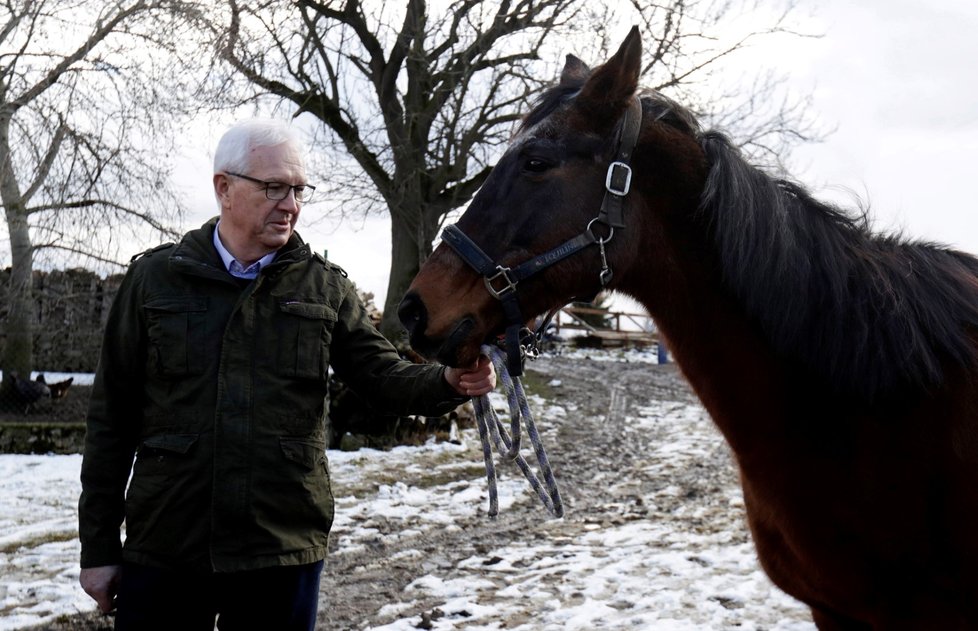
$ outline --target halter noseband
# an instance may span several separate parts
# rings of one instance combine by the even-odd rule
[[[629,163],[638,140],[642,119],[642,105],[637,95],[632,100],[624,115],[618,130],[618,148],[616,157],[608,167],[605,183],[605,193],[598,215],[589,222],[584,232],[549,251],[512,268],[497,264],[480,249],[478,245],[455,225],[445,226],[441,237],[467,264],[483,277],[488,292],[501,303],[507,322],[505,341],[508,371],[514,376],[523,375],[523,350],[534,348],[546,322],[540,327],[535,336],[526,329],[515,294],[519,282],[594,244],[599,246],[602,265],[599,278],[602,289],[607,286],[613,274],[607,262],[605,246],[613,237],[615,228],[624,228],[624,200],[630,190],[632,171]],[[602,223],[608,227],[607,237],[597,237],[592,229],[595,223]]]

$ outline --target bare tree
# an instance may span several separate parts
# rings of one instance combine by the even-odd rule
[[[183,83],[190,77],[172,70],[181,31],[195,15],[191,6],[168,0],[6,0],[0,4],[0,193],[10,245],[11,264],[2,369],[28,376],[32,367],[33,327],[32,273],[41,252],[56,259],[59,254],[91,262],[116,263],[118,246],[131,240],[134,232],[149,230],[172,235],[169,223],[180,214],[180,199],[169,184],[168,143],[174,122],[180,120],[194,101],[186,97],[195,86]]]
[[[449,212],[466,204],[484,180],[529,99],[555,78],[566,52],[600,60],[618,35],[611,25],[643,23],[648,53],[647,85],[681,97],[689,105],[695,86],[713,67],[758,36],[785,32],[790,5],[764,26],[733,37],[718,35],[725,17],[745,8],[736,2],[700,2],[696,0],[633,1],[630,6],[610,0],[456,0],[431,7],[423,0],[404,0],[400,3],[351,0],[299,0],[291,6],[255,0],[230,0],[214,21],[215,28],[227,32],[220,52],[234,70],[247,78],[252,88],[238,95],[242,102],[270,96],[291,115],[312,118],[316,143],[330,149],[320,170],[334,203],[333,212],[389,211],[392,222],[392,264],[381,330],[392,340],[401,335],[395,312],[397,303],[429,252],[441,222]],[[763,151],[776,156],[809,133],[790,102],[766,115],[764,124],[749,133]],[[755,90],[774,90],[776,82],[755,86]]]

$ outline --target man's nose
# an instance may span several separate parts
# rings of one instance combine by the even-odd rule
[[[277,201],[277,207],[284,211],[291,212],[298,212],[301,205],[296,199],[295,194],[295,189],[290,189],[285,197]]]

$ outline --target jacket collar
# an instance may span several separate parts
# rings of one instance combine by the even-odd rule
[[[213,243],[213,236],[219,217],[214,217],[206,222],[200,228],[187,232],[171,254],[169,261],[172,268],[179,271],[226,280],[233,280],[226,268]],[[288,242],[278,251],[278,255],[272,263],[262,268],[261,274],[277,272],[289,265],[307,260],[312,256],[311,249],[297,233],[293,232]]]

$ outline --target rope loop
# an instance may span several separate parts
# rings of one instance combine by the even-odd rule
[[[493,460],[492,443],[496,446],[501,458],[515,462],[550,513],[557,517],[563,517],[563,506],[554,476],[531,413],[520,378],[512,376],[507,368],[505,353],[496,346],[484,345],[481,350],[493,362],[506,394],[510,410],[511,420],[509,434],[490,403],[488,394],[474,399],[474,405],[487,474],[489,491],[489,516],[494,519],[498,514],[498,498],[496,470]],[[545,488],[520,452],[522,437],[522,423],[524,423],[542,475],[546,484]]]

